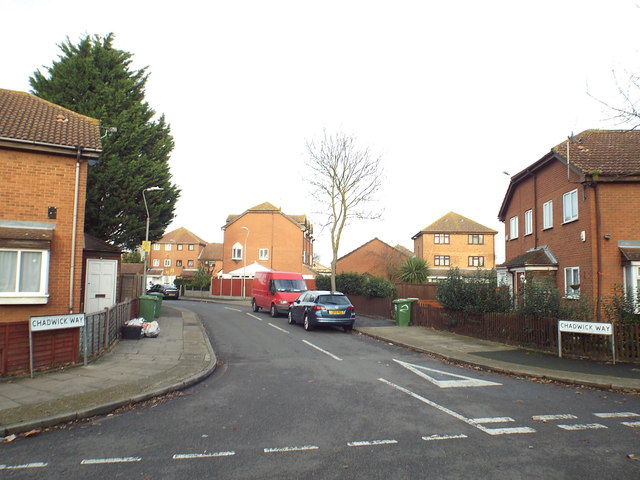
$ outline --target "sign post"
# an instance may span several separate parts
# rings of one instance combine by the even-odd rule
[[[611,345],[613,362],[615,365],[615,337],[613,334],[612,323],[585,322],[562,320],[558,320],[558,356],[562,358],[562,342],[561,338],[562,332],[588,334],[606,335],[611,337]]]
[[[29,326],[29,338],[30,360],[30,375],[33,379],[33,347],[32,332],[37,331],[41,331],[72,328],[77,328],[85,326],[85,313],[78,314],[60,315],[44,316],[30,317]],[[85,327],[84,332],[84,360],[86,366],[87,358],[87,333]]]

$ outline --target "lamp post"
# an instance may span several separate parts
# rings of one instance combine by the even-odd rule
[[[243,253],[243,283],[242,281],[243,289],[243,298],[246,297],[246,260],[247,254],[246,247],[247,241],[250,231],[248,227],[244,226],[240,227],[247,231],[244,242]]]
[[[145,239],[146,245],[148,245],[149,237],[149,222],[150,224],[149,212],[146,200],[145,191],[153,191],[164,190],[160,187],[149,187],[142,190],[143,200],[144,204],[146,213],[146,230]],[[150,252],[144,252],[144,259],[143,282],[143,293],[146,292],[147,286],[147,258]]]

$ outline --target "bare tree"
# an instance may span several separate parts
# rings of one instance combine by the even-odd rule
[[[367,209],[369,203],[375,199],[375,195],[381,185],[381,173],[380,157],[373,157],[368,148],[359,149],[355,142],[355,138],[340,132],[329,136],[325,130],[322,138],[306,142],[309,155],[307,167],[311,170],[308,181],[312,189],[312,197],[324,208],[321,212],[326,215],[326,223],[322,226],[330,228],[332,250],[331,273],[331,289],[336,291],[336,265],[341,237],[344,229],[351,219],[375,219],[381,217],[381,212]]]
[[[640,127],[640,76],[627,72],[628,79],[621,83],[614,70],[613,75],[620,100],[620,105],[617,106],[601,100],[590,94],[589,95],[600,103],[613,113],[613,118],[622,123],[631,125],[632,130]]]

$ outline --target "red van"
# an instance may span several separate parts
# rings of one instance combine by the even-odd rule
[[[303,292],[307,291],[307,286],[301,274],[289,272],[265,271],[267,272],[256,272],[252,284],[252,308],[255,313],[262,309],[268,309],[272,317],[276,317],[280,314],[287,314],[290,304]]]

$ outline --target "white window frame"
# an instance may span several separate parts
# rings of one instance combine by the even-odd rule
[[[192,260],[187,260],[187,267],[193,267],[194,265],[194,261]]]
[[[164,267],[171,267],[171,259],[165,259],[164,262]]]
[[[171,245],[172,244],[169,243],[165,244],[165,251],[171,251],[172,247],[171,249]]]
[[[189,244],[188,246],[188,250],[190,251],[194,251],[195,247],[194,249],[194,244]]]
[[[154,244],[153,245],[153,250],[158,251],[160,251],[160,244],[156,243]]]
[[[237,242],[233,245],[232,250],[232,254],[231,256],[232,260],[242,260],[243,258],[243,245],[238,242]]]
[[[518,215],[511,217],[509,221],[510,228],[509,229],[509,240],[512,240],[518,238]]]
[[[579,190],[575,189],[571,191],[563,194],[563,223],[568,223],[574,221],[578,219],[578,191]]]
[[[1,251],[17,252],[16,260],[15,285],[13,291],[0,292],[0,304],[44,304],[48,303],[49,294],[48,293],[49,270],[50,262],[50,251],[47,249],[30,249],[8,248],[0,248]],[[38,291],[34,292],[23,292],[19,291],[20,279],[20,260],[23,253],[41,253],[40,272],[40,279]]]
[[[156,267],[160,266],[160,262],[159,259],[153,259],[152,262],[153,266]]]
[[[543,230],[553,228],[553,201],[549,200],[543,204]]]
[[[183,244],[178,244],[177,246],[177,250],[180,251],[182,251],[184,246]]]
[[[573,298],[575,299],[580,298],[580,268],[576,266],[571,267],[565,267],[564,270],[565,294],[565,298]],[[574,288],[570,285],[578,285],[578,288]]]
[[[259,260],[268,260],[269,258],[269,249],[264,248],[260,248],[262,249],[259,249]]]
[[[534,210],[530,209],[524,212],[524,221],[525,225],[524,232],[525,236],[527,235],[531,235],[533,232],[533,211]]]

